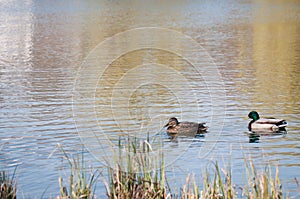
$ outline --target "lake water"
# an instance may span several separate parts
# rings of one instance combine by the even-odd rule
[[[267,1],[193,1],[141,3],[137,1],[112,2],[108,1],[4,1],[0,2],[0,94],[0,168],[12,170],[17,166],[18,195],[22,198],[42,197],[58,196],[58,176],[69,175],[58,144],[71,153],[75,153],[85,147],[87,164],[105,173],[104,161],[112,155],[113,148],[120,137],[133,136],[143,139],[148,135],[155,136],[172,115],[182,120],[207,123],[209,131],[203,138],[181,138],[174,140],[164,137],[164,142],[168,179],[178,188],[184,184],[187,173],[195,173],[199,176],[209,163],[217,160],[225,167],[230,160],[235,182],[244,185],[245,162],[250,156],[259,168],[267,164],[278,165],[284,191],[294,197],[299,197],[294,177],[300,178],[300,7],[299,1],[278,1],[271,3]],[[247,135],[248,113],[256,109],[261,115],[287,119],[288,124],[287,134],[262,136],[253,143]],[[97,197],[105,197],[103,183],[99,179]]]

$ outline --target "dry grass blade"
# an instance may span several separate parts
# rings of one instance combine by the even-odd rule
[[[297,187],[300,194],[300,186],[298,181],[296,177],[294,179],[297,185]]]

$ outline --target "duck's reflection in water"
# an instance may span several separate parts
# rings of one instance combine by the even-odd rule
[[[206,132],[206,131],[199,134],[195,134],[193,133],[181,135],[179,134],[173,134],[167,133],[168,138],[172,141],[179,141],[177,140],[184,141],[195,141],[205,138],[205,133],[208,133]]]
[[[268,138],[281,138],[286,136],[287,132],[285,129],[284,130],[272,131],[250,131],[246,133],[248,135],[249,139],[249,143],[259,143],[261,139],[261,138],[265,137]]]

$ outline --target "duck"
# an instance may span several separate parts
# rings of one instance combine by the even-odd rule
[[[259,114],[255,111],[251,111],[248,115],[249,118],[252,119],[249,123],[248,126],[249,131],[285,131],[285,127],[287,126],[287,122],[283,119],[269,118],[260,118]]]
[[[192,134],[197,135],[195,134],[205,133],[209,127],[205,126],[205,123],[187,122],[179,122],[176,117],[171,117],[168,122],[164,127],[167,127],[167,130],[166,130],[168,134],[180,134],[185,135]]]

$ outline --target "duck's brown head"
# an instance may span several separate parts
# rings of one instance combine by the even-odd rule
[[[174,127],[178,125],[179,123],[177,119],[178,118],[173,117],[171,118],[170,118],[168,122],[164,127]]]

